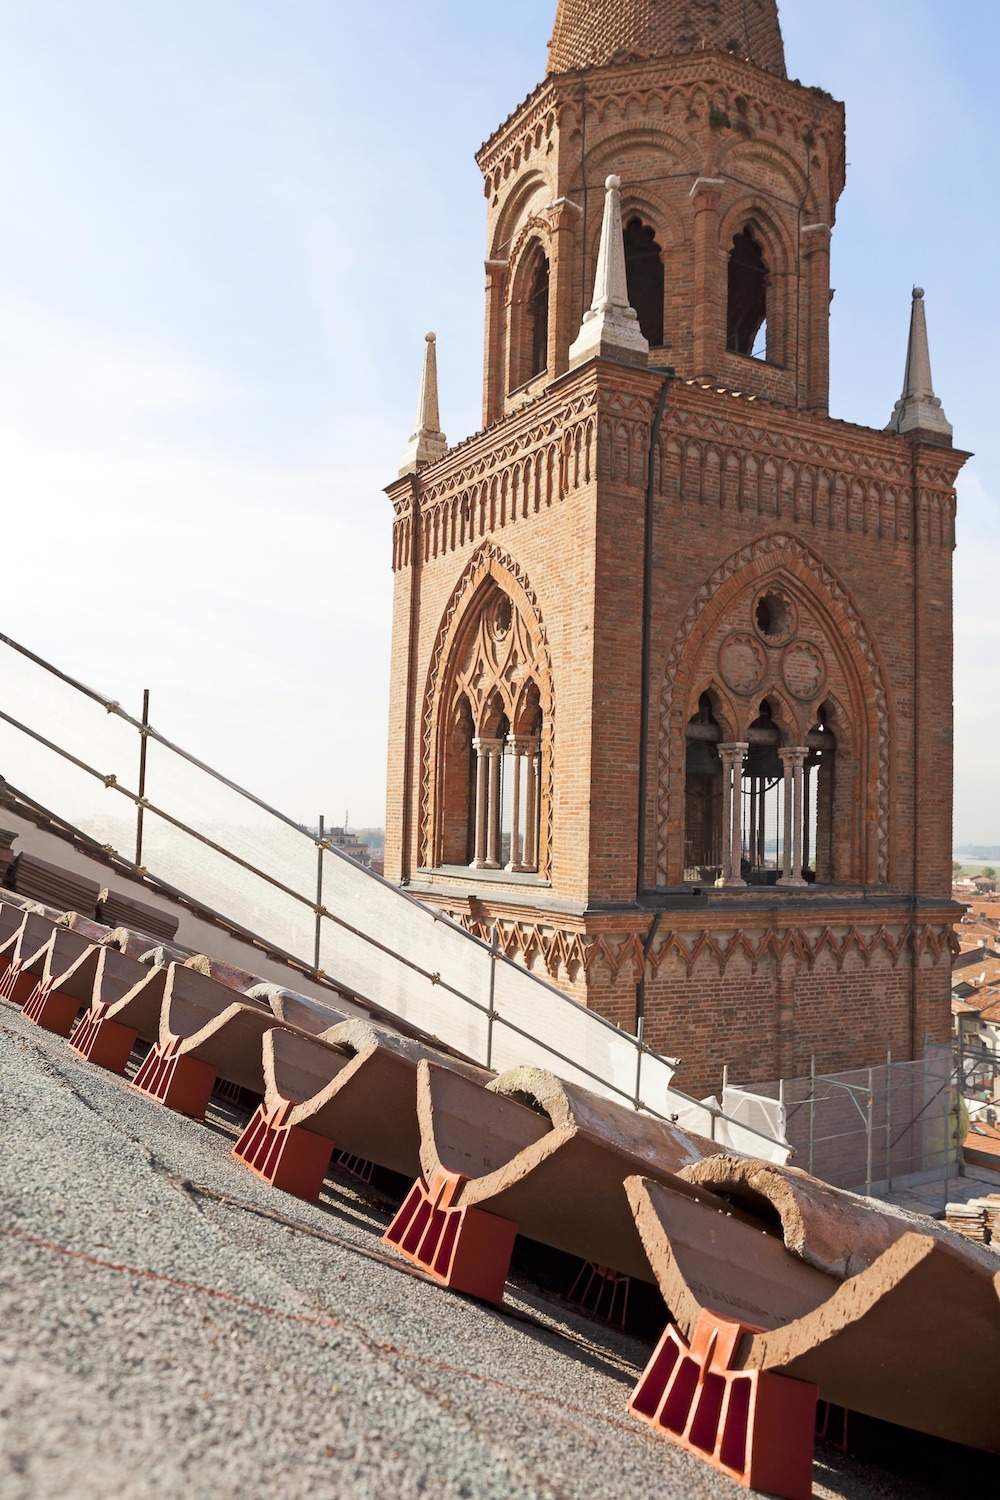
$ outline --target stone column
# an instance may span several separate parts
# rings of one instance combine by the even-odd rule
[[[489,741],[489,763],[486,858],[484,867],[490,869],[500,869],[501,797],[501,782],[502,760],[504,744],[503,740],[497,739]]]
[[[521,780],[522,764],[525,756],[530,754],[532,743],[529,739],[511,734],[508,738],[508,744],[511,754],[513,782],[512,789],[511,846],[507,870],[514,872],[522,872],[527,868],[527,862],[524,856],[527,841],[526,836],[522,842],[522,821]]]
[[[694,284],[691,298],[694,313],[693,342],[693,373],[695,377],[716,375],[723,336],[721,314],[722,294],[722,259],[719,242],[719,214],[725,182],[719,179],[699,177],[689,192],[695,215],[694,246]]]
[[[830,243],[832,230],[823,222],[802,227],[801,244],[805,295],[802,300],[805,311],[798,331],[799,405],[808,410],[827,414],[829,400]]]
[[[802,833],[802,868],[803,872],[809,867],[811,856],[810,840],[812,768],[807,757],[803,769],[803,810]]]
[[[783,887],[802,887],[807,884],[802,875],[803,821],[803,766],[808,753],[807,747],[787,747],[779,750],[784,770],[784,839],[782,875],[777,884]]]
[[[496,853],[498,844],[500,759],[503,745],[503,740],[478,737],[472,741],[477,755],[476,778],[475,832],[475,853],[471,868],[482,869],[499,869]]]
[[[562,374],[568,367],[569,346],[576,331],[573,298],[574,261],[577,226],[583,209],[569,198],[561,197],[549,208],[549,218],[553,228],[550,268],[550,303],[548,357],[547,365],[550,379]]]
[[[528,872],[536,873],[538,868],[538,823],[539,819],[541,759],[538,741],[534,740],[529,743],[526,798],[524,868]]]
[[[503,334],[505,293],[508,262],[499,260],[489,260],[485,262],[486,276],[486,302],[483,399],[483,425],[488,426],[503,414],[504,388]]]
[[[752,869],[762,864],[762,857],[759,846],[758,824],[758,793],[761,780],[757,777],[752,777],[750,783],[750,808],[749,813],[750,839],[748,851],[749,861]]]
[[[726,888],[745,888],[747,884],[741,874],[742,836],[742,771],[744,758],[750,746],[745,741],[718,745],[723,768],[722,868],[716,886]]]
[[[486,823],[488,803],[488,786],[489,754],[486,747],[488,742],[478,737],[473,739],[473,747],[476,752],[476,781],[474,822],[475,838],[474,857],[472,861],[472,868],[484,868],[486,859]]]

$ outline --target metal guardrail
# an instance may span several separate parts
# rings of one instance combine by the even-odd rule
[[[258,925],[200,895],[195,885],[160,878],[163,885],[183,892],[271,947],[286,953],[318,978],[338,983],[383,1012],[400,1015],[412,1001],[405,995],[396,1007],[384,992],[400,982],[388,969],[409,973],[422,987],[422,1010],[428,1011],[427,995],[446,996],[484,1024],[478,1046],[464,1046],[442,1031],[442,1013],[405,1015],[406,1023],[488,1067],[510,1066],[512,1061],[539,1062],[604,1094],[664,1119],[684,1116],[687,1127],[729,1144],[782,1160],[788,1154],[773,1137],[729,1116],[713,1102],[701,1103],[670,1086],[677,1059],[665,1058],[543,979],[513,962],[456,923],[360,865],[326,838],[321,824],[317,835],[163,735],[148,720],[149,695],[144,693],[142,718],[129,714],[119,702],[91,688],[2,633],[0,644],[73,695],[129,726],[138,734],[137,785],[133,791],[120,768],[103,770],[7,709],[8,694],[0,674],[0,723],[129,803],[135,813],[135,860],[114,851],[140,878],[148,874],[143,862],[153,829],[169,828],[285,900],[311,916],[309,945],[275,928]],[[150,743],[268,820],[288,841],[286,851],[305,885],[305,847],[316,851],[309,893],[283,878],[260,857],[252,858],[214,828],[215,837],[148,794]],[[443,969],[420,962],[389,934],[418,912],[422,933],[431,925],[447,938],[456,959],[479,955],[471,967],[483,973],[483,996],[469,993]],[[332,973],[323,949],[343,950],[345,939],[363,947],[360,969],[375,955],[386,971],[386,986],[358,983],[357,975]],[[344,910],[353,905],[379,926],[375,905],[383,907],[384,924],[377,933],[349,919]],[[543,1010],[551,1028],[580,1043],[568,1050],[541,1035]],[[16,684],[27,707],[40,709],[45,699],[34,688],[30,680]],[[460,1022],[453,1029],[459,1034],[474,1029]],[[49,703],[50,717],[62,722],[55,705]],[[602,1052],[608,1058],[605,1068],[594,1064]],[[524,1023],[537,1015],[538,1029]],[[327,924],[340,938],[331,942]],[[0,743],[0,772],[6,773]],[[18,787],[31,796],[31,785]]]

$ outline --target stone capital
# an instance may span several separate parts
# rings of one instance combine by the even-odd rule
[[[563,196],[548,205],[547,211],[554,230],[558,232],[567,229],[575,229],[577,223],[582,216],[583,212],[582,206],[567,197]]]
[[[474,749],[480,754],[495,752],[502,752],[506,743],[504,738],[475,736],[472,741]]]
[[[699,176],[694,182],[689,195],[691,199],[696,213],[708,211],[718,211],[720,206],[722,193],[726,185],[724,180]]]

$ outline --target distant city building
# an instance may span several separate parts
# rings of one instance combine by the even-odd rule
[[[368,845],[360,841],[355,834],[342,827],[326,828],[323,835],[332,845],[351,857],[365,868],[372,868],[372,858]]]

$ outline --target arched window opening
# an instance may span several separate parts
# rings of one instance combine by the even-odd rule
[[[652,347],[662,347],[664,342],[664,269],[662,253],[655,237],[654,229],[643,224],[640,218],[632,217],[625,227],[624,238],[627,284],[629,300],[637,315],[642,333]]]
[[[549,260],[542,255],[532,281],[528,302],[528,320],[530,331],[530,360],[525,379],[531,379],[545,371],[548,363],[549,301]]]
[[[750,885],[776,885],[782,876],[785,850],[785,770],[780,753],[781,737],[770,703],[765,699],[760,705],[759,715],[747,731],[748,751],[741,787],[742,803],[741,877]]]
[[[705,693],[700,696],[697,712],[688,723],[686,737],[685,827],[684,880],[711,883],[718,878],[721,867],[722,815],[722,781],[723,769],[718,747],[723,732],[715,719],[710,695]]]
[[[476,753],[474,747],[474,730],[472,710],[467,696],[463,692],[456,703],[448,734],[442,794],[442,863],[467,864],[473,858]]]
[[[834,852],[834,804],[836,765],[836,738],[830,726],[826,706],[820,708],[817,723],[807,736],[806,744],[809,752],[804,765],[804,827],[803,874],[806,881],[827,884],[834,883],[836,876]]]
[[[767,351],[767,306],[768,272],[762,248],[747,225],[742,231],[734,236],[728,268],[727,349],[737,354],[764,359]]]
[[[543,810],[543,762],[547,754],[541,682],[531,630],[508,593],[493,582],[482,591],[478,607],[468,615],[450,678],[453,705],[439,732],[435,860],[441,865],[463,864],[476,869],[538,874],[548,852],[542,848]]]

